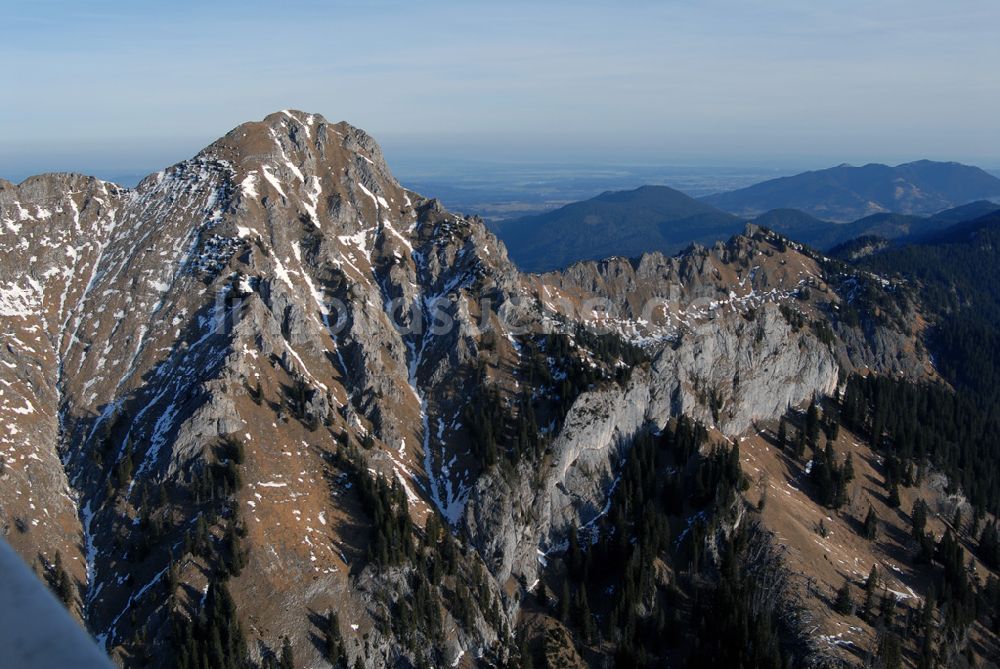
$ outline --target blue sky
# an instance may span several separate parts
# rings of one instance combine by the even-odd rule
[[[70,169],[99,174],[148,171],[183,159],[239,123],[282,108],[300,108],[360,126],[379,138],[391,162],[465,160],[695,164],[788,164],[819,166],[834,163],[893,162],[926,157],[1000,166],[1000,4],[994,0],[741,1],[497,2],[193,2],[5,0],[0,21],[0,57],[4,66],[4,100],[0,107],[0,176],[18,179],[32,172]]]

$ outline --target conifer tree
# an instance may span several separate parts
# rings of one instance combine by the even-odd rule
[[[893,616],[895,612],[897,601],[895,595],[890,592],[885,585],[882,597],[880,601],[879,614],[883,621],[884,625],[888,628],[892,627]]]
[[[920,540],[923,536],[927,520],[927,505],[923,500],[918,498],[914,503],[911,514],[912,534],[915,539]]]
[[[920,625],[922,633],[920,656],[918,662],[918,669],[931,669],[935,666],[934,649],[934,613],[935,603],[933,591],[925,599],[920,612]]]
[[[593,623],[586,590],[586,588],[582,586],[578,592],[575,610],[575,622],[577,626],[582,632],[584,640],[589,643],[593,635]]]
[[[548,591],[543,581],[540,580],[535,590],[535,595],[538,602],[542,607],[547,607],[549,604],[549,598]]]
[[[285,636],[283,639],[279,665],[280,669],[294,669],[294,660],[293,651],[289,637]]]
[[[992,569],[997,569],[1000,565],[1000,530],[998,530],[998,523],[988,523],[983,530],[978,543],[978,552],[981,559]]]
[[[166,574],[165,585],[168,598],[173,598],[179,583],[179,571],[171,551],[168,569]]]
[[[559,603],[559,617],[562,622],[567,623],[570,621],[571,603],[570,599],[571,595],[568,581],[564,580],[562,587],[562,591]]]
[[[851,615],[854,611],[854,605],[851,596],[849,580],[845,580],[845,582],[837,592],[833,607],[836,612],[842,615]]]
[[[806,447],[806,438],[805,434],[801,429],[797,433],[794,443],[793,454],[797,459],[804,457]]]
[[[247,669],[249,665],[244,637],[235,609],[235,605],[224,583],[210,580],[202,608],[191,615],[178,611],[173,612],[173,629],[171,637],[176,656],[176,666],[180,669],[201,669],[208,666],[214,669]]]
[[[326,658],[335,669],[340,669],[345,659],[342,635],[340,631],[339,620],[337,613],[331,610],[327,615],[326,624],[324,631],[325,649]]]
[[[526,639],[524,639],[519,649],[520,669],[534,669],[534,662],[530,647]]]
[[[870,541],[874,541],[878,535],[878,518],[872,506],[870,506],[863,525],[863,536]]]
[[[970,538],[975,541],[978,536],[984,517],[983,509],[979,506],[975,506],[973,512],[970,530]]]
[[[892,508],[898,508],[901,502],[899,496],[898,485],[894,479],[890,484],[887,505]]]
[[[810,446],[814,449],[817,447],[820,433],[820,424],[818,410],[815,399],[810,402],[807,412],[805,426],[806,435]]]
[[[891,632],[886,632],[881,635],[877,651],[878,666],[882,669],[899,669],[902,665],[902,646],[900,638],[895,634]]]
[[[73,600],[73,592],[71,579],[63,564],[60,552],[56,551],[53,564],[52,575],[53,589],[58,598],[62,601],[64,605],[69,606]]]
[[[582,579],[583,575],[581,572],[583,564],[579,543],[577,528],[575,524],[570,527],[566,560],[569,574],[573,579],[578,581]]]
[[[863,608],[864,615],[870,618],[873,613],[875,602],[876,592],[878,587],[879,581],[877,566],[873,565],[866,582],[865,589],[865,598]]]

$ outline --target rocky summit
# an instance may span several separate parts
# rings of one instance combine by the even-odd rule
[[[397,183],[374,140],[358,128],[294,110],[239,126],[192,158],[149,176],[132,189],[77,174],[45,174],[15,185],[0,181],[0,520],[4,536],[120,665],[157,667],[294,666],[528,666],[532,659],[598,666],[626,650],[624,638],[589,630],[621,616],[591,599],[594,616],[561,618],[564,552],[602,546],[629,487],[632,453],[648,440],[678,443],[692,424],[705,433],[697,449],[709,463],[714,449],[743,444],[745,481],[771,469],[770,510],[753,519],[761,489],[744,484],[713,512],[688,500],[675,507],[667,552],[688,544],[706,563],[725,565],[724,539],[742,525],[777,532],[786,500],[771,436],[809,404],[824,414],[852,375],[941,382],[923,342],[926,319],[910,285],[823,256],[755,225],[725,242],[689,248],[678,256],[648,255],[580,263],[541,275],[520,273],[481,220],[456,214]],[[679,565],[659,560],[649,577],[691,608]],[[812,641],[800,657],[844,659],[847,645]],[[876,644],[876,627],[858,622],[855,645]],[[656,657],[681,657],[694,642],[686,636]],[[651,598],[628,614],[652,620],[659,605]],[[846,630],[820,615],[816,623],[829,637]],[[664,469],[662,481],[685,471],[680,460]],[[813,551],[812,534],[788,538]],[[789,592],[816,594],[797,580]]]

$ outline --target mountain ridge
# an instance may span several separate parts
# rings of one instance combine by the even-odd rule
[[[437,202],[401,187],[388,170],[376,141],[362,131],[303,112],[286,111],[240,126],[193,157],[145,178],[134,190],[84,177],[51,176],[0,191],[0,335],[0,412],[8,427],[0,436],[0,521],[12,546],[60,589],[65,602],[116,659],[128,666],[199,666],[216,652],[203,639],[226,639],[224,666],[268,665],[287,644],[298,665],[324,668],[333,652],[352,667],[517,665],[530,650],[520,648],[524,607],[562,578],[550,568],[579,528],[610,532],[609,511],[633,449],[651,434],[669,434],[686,421],[699,422],[720,448],[819,395],[835,394],[841,375],[856,371],[934,382],[938,376],[922,345],[919,312],[905,284],[837,264],[775,233],[751,225],[734,237],[672,257],[650,252],[633,261],[592,261],[544,275],[520,273],[482,220],[449,213]],[[672,523],[689,527],[709,518],[720,533],[694,532],[693,551],[716,556],[747,510],[736,491],[723,508],[682,504]],[[619,650],[580,639],[581,653],[609,658]],[[691,468],[709,467],[711,452],[697,448],[687,454]],[[681,532],[661,556],[673,563]]]
[[[607,191],[592,199],[566,205],[548,213],[492,223],[490,227],[504,242],[512,258],[523,271],[554,271],[579,261],[599,259],[610,256],[637,257],[647,252],[677,253],[693,243],[710,244],[739,233],[747,221],[764,226],[796,240],[826,250],[860,236],[878,236],[887,239],[901,239],[1000,208],[1000,204],[980,200],[935,212],[931,215],[876,213],[845,223],[819,219],[800,209],[772,209],[746,221],[711,208],[698,208],[687,195],[664,186],[644,186],[628,191]]]
[[[891,212],[910,214],[928,214],[979,199],[1000,196],[1000,180],[979,168],[956,163],[920,160],[894,166],[872,163],[858,167],[845,165],[778,178],[733,191],[706,196],[703,200],[738,215],[755,216],[767,210],[784,207],[799,209],[817,217],[843,221],[855,220],[874,213]]]
[[[589,200],[570,204],[548,213],[497,222],[492,227],[504,240],[510,254],[527,271],[550,270],[580,259],[592,259],[612,255],[635,256],[654,250],[669,252],[679,251],[691,241],[709,242],[735,234],[742,226],[738,219],[667,186],[644,186],[628,191],[607,191]]]

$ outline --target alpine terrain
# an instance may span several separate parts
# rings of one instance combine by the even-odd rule
[[[938,348],[942,323],[970,302],[957,299],[951,312],[929,307],[927,281],[900,265],[863,265],[830,259],[759,225],[737,226],[738,234],[670,256],[657,252],[578,263],[548,274],[522,274],[482,220],[455,214],[396,182],[374,140],[357,128],[298,111],[285,111],[239,126],[195,156],[127,188],[78,174],[47,174],[0,185],[0,523],[7,540],[115,661],[126,667],[985,666],[998,658],[997,479],[978,475],[977,467],[996,469],[993,443],[951,428],[990,425],[996,416],[971,400]],[[721,215],[695,200],[690,217]]]

